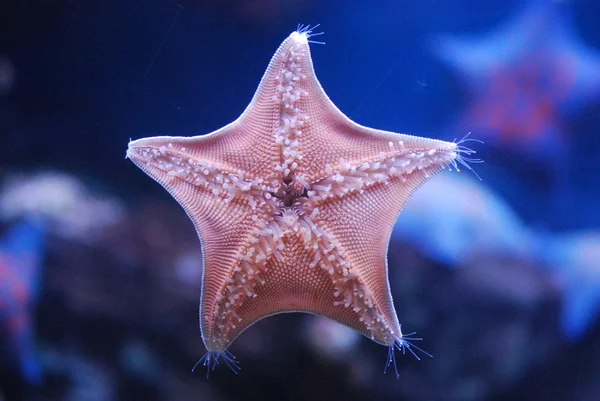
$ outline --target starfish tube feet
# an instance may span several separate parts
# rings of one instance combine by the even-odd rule
[[[231,371],[237,375],[241,369],[239,362],[234,355],[229,352],[230,351],[224,350],[226,351],[207,351],[207,353],[199,359],[192,369],[193,373],[199,365],[206,366],[206,377],[208,378],[211,370],[214,370],[217,365],[219,365],[219,361],[221,360],[228,366]]]
[[[420,341],[423,339],[419,337],[410,337],[417,333],[413,332],[406,335],[402,335],[398,338],[396,338],[392,344],[388,346],[388,354],[386,362],[384,369],[384,374],[386,374],[389,367],[393,365],[395,374],[397,379],[401,378],[400,377],[396,362],[395,351],[398,350],[404,355],[407,350],[418,360],[422,359],[417,355],[416,351],[420,352],[425,355],[429,357],[433,357],[432,355],[417,346],[412,342],[416,341]]]

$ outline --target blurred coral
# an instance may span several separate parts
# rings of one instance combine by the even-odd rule
[[[592,326],[600,324],[600,231],[590,231],[560,234],[550,239],[550,243],[546,246],[542,255],[544,262],[550,269],[558,287],[563,291],[564,297],[562,304],[561,325],[565,333],[570,340],[579,340]]]
[[[595,231],[579,233],[556,233],[535,230],[525,224],[501,197],[480,182],[457,175],[440,175],[418,190],[408,202],[393,230],[393,237],[411,244],[427,257],[448,267],[458,267],[471,270],[464,275],[471,278],[473,287],[481,289],[489,297],[495,294],[505,299],[512,298],[525,304],[539,301],[544,294],[534,280],[525,279],[531,272],[523,266],[538,266],[545,276],[552,280],[563,295],[561,326],[568,339],[579,339],[594,323],[600,313],[600,235]],[[443,203],[435,195],[446,194]],[[507,265],[501,261],[513,261]]]
[[[331,320],[322,317],[310,316],[305,319],[306,333],[307,339],[310,345],[323,354],[330,358],[337,359],[349,359],[356,348],[360,337],[358,333],[349,328]]]
[[[123,214],[122,205],[114,199],[89,189],[79,180],[72,176],[65,173],[50,171],[45,171],[35,174],[16,173],[7,176],[0,192],[0,218],[6,220],[22,217],[39,217],[48,223],[48,228],[56,234],[84,242],[97,235],[101,229],[114,224],[120,220]]]

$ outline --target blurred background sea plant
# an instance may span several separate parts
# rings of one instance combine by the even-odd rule
[[[0,400],[219,400],[286,399],[569,400],[598,401],[600,394],[600,188],[600,31],[596,22],[600,7],[596,1],[392,1],[373,2],[240,0],[147,0],[78,2],[55,0],[1,3],[0,18]],[[298,23],[322,23],[326,45],[311,49],[322,85],[335,103],[357,123],[448,140],[467,134],[486,142],[476,148],[486,163],[476,166],[481,182],[468,172],[440,174],[417,191],[398,220],[390,242],[389,273],[397,311],[403,321],[425,338],[422,346],[435,356],[431,361],[400,360],[401,380],[382,375],[385,352],[350,330],[325,319],[306,315],[284,315],[262,320],[237,340],[232,349],[243,362],[240,376],[218,368],[208,381],[190,370],[203,351],[197,324],[197,307],[202,275],[202,254],[193,227],[176,202],[122,159],[128,139],[162,134],[195,135],[209,132],[236,118],[246,106],[274,49]]]

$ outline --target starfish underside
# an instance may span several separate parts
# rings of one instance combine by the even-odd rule
[[[153,137],[130,142],[127,157],[162,185],[178,200],[194,223],[203,246],[204,270],[200,310],[200,326],[203,340],[209,352],[222,353],[240,333],[259,319],[281,312],[301,311],[329,317],[358,331],[376,342],[389,346],[406,346],[393,305],[388,282],[386,254],[392,227],[404,203],[418,186],[446,166],[464,161],[470,151],[453,143],[375,130],[358,125],[341,113],[325,94],[314,74],[308,41],[310,30],[292,33],[281,45],[273,57],[250,105],[236,121],[208,135],[192,137]]]

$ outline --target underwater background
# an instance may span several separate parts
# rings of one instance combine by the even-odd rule
[[[116,1],[27,0],[0,3],[0,400],[378,400],[600,400],[600,87],[600,4],[594,0],[549,1],[399,0],[364,1],[270,0],[149,0]],[[197,321],[203,258],[193,226],[176,201],[124,157],[128,140],[149,136],[206,134],[236,119],[249,102],[275,49],[300,24],[321,24],[323,45],[310,45],[318,80],[337,107],[357,123],[381,129],[447,140],[469,136],[484,142],[472,144],[484,162],[471,171],[443,172],[414,193],[395,226],[388,253],[390,285],[401,323],[425,339],[418,344],[434,356],[417,362],[410,354],[399,359],[400,379],[382,373],[388,351],[347,328],[325,319],[303,314],[280,315],[259,321],[230,346],[243,368],[237,377],[222,365],[209,375],[191,369],[204,352]]]

